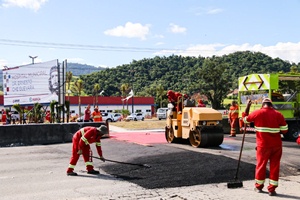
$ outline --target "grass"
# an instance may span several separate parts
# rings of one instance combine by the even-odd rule
[[[159,120],[155,118],[151,119],[146,119],[143,121],[128,121],[114,122],[110,123],[111,125],[127,129],[137,130],[142,129],[164,129],[166,124],[166,120],[162,119],[163,120]]]

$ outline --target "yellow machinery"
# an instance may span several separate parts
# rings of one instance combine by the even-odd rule
[[[218,111],[211,108],[201,107],[195,107],[195,105],[188,103],[181,102],[181,103],[178,102],[172,110],[172,105],[169,109],[167,118],[166,122],[165,133],[166,139],[168,143],[180,142],[181,139],[189,139],[190,143],[193,147],[201,147],[218,146],[223,143],[224,136],[223,129],[221,124],[222,118],[222,114]]]

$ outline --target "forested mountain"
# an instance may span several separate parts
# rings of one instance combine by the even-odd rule
[[[67,71],[71,71],[74,76],[78,76],[82,75],[91,74],[91,73],[100,71],[105,69],[106,68],[92,66],[92,65],[83,64],[73,63],[67,63]]]
[[[158,90],[163,90],[164,95],[167,90],[171,90],[192,95],[192,94],[197,93],[208,95],[212,94],[217,95],[217,90],[227,90],[218,95],[213,97],[218,98],[223,98],[228,92],[237,88],[238,77],[253,73],[289,72],[292,65],[300,68],[300,63],[294,64],[282,60],[278,58],[274,59],[262,53],[258,52],[242,51],[244,52],[237,52],[219,57],[215,56],[210,58],[198,57],[185,57],[174,55],[167,57],[156,57],[149,59],[143,59],[138,61],[134,60],[132,63],[111,68],[85,75],[80,76],[80,79],[83,80],[85,94],[93,95],[93,88],[96,83],[100,85],[100,90],[104,90],[106,96],[124,96],[124,89],[122,92],[121,85],[126,86],[125,96],[133,86],[134,96],[153,96],[157,98],[163,98],[156,95]],[[216,107],[221,106],[217,102]]]

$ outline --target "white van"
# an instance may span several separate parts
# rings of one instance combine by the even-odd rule
[[[159,120],[164,119],[168,118],[167,117],[167,114],[168,108],[158,108],[157,113],[157,117]]]

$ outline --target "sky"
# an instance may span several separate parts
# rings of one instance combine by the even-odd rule
[[[136,60],[141,60],[161,56],[180,55],[185,56],[206,57],[227,55],[237,51],[245,51],[262,52],[274,58],[278,57],[291,63],[300,63],[300,0],[171,0],[57,0],[0,0],[0,69],[4,66],[11,67],[29,64],[33,62],[45,62],[56,59],[60,62],[64,61],[104,67],[114,67],[125,64],[129,64]],[[29,57],[37,57],[33,59]]]

